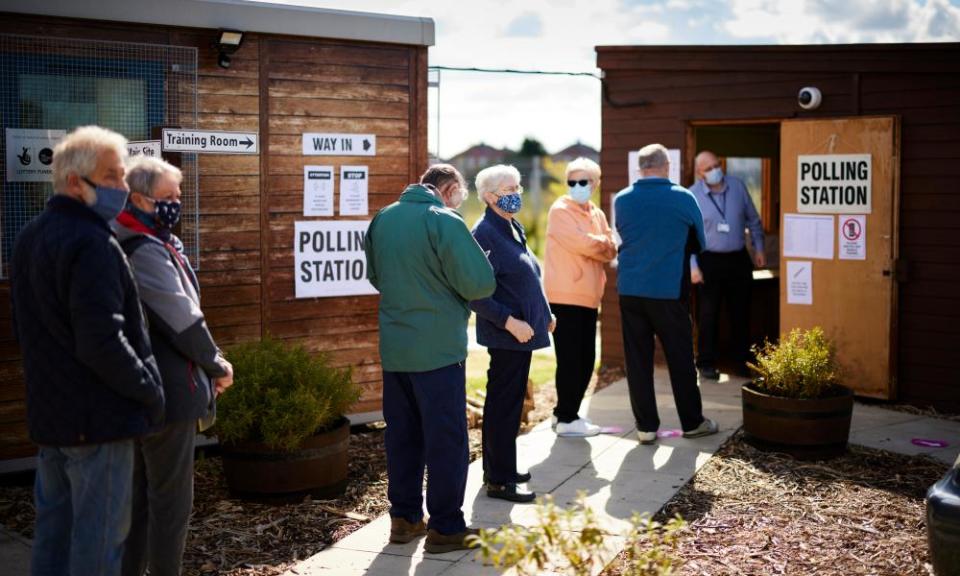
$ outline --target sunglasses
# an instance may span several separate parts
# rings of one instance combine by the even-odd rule
[[[567,183],[569,187],[572,187],[577,185],[582,186],[586,186],[590,183],[588,179],[582,179],[580,180],[568,180]]]

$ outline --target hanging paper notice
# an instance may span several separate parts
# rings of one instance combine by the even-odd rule
[[[812,270],[813,266],[811,261],[787,261],[787,276],[786,280],[787,288],[787,304],[813,305]]]
[[[340,195],[340,215],[345,216],[363,216],[368,215],[368,181],[369,172],[367,166],[341,166]]]
[[[6,144],[6,182],[53,182],[52,163],[54,146],[66,135],[64,130],[25,129],[7,128],[5,132]]]
[[[832,260],[834,253],[834,216],[784,214],[783,247],[783,257],[790,257],[826,259]]]
[[[330,166],[313,166],[309,165],[304,167],[304,216],[334,216],[334,168]]]
[[[839,259],[844,260],[866,260],[866,215],[853,215],[851,216],[843,216],[838,219],[839,225],[839,231],[838,236],[840,244],[839,251]]]
[[[299,221],[295,222],[294,254],[295,298],[329,297],[376,294],[376,290],[366,278],[366,258],[364,250],[364,241],[370,221]]]

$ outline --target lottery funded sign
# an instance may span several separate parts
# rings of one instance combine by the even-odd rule
[[[52,168],[53,150],[56,145],[66,134],[63,130],[5,128],[6,160],[6,182],[53,182]]]
[[[868,214],[872,212],[872,162],[870,154],[835,154],[831,155],[798,155],[797,211],[801,213],[846,214]]]

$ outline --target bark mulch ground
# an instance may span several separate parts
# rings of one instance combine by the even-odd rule
[[[688,530],[681,537],[675,554],[682,562],[678,575],[773,575],[788,574],[909,576],[933,574],[928,564],[924,499],[927,488],[946,472],[946,465],[924,457],[910,457],[851,445],[848,454],[830,461],[802,462],[782,454],[762,452],[745,443],[740,432],[730,439],[679,493],[654,518],[662,522],[678,513],[689,522]],[[613,564],[603,576],[618,576],[624,573],[620,564]]]

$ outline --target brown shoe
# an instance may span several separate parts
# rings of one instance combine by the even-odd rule
[[[425,523],[422,519],[415,523],[411,523],[400,517],[391,517],[391,528],[389,542],[397,544],[402,544],[411,542],[411,541],[424,535],[427,531]]]
[[[468,536],[477,536],[480,530],[473,528],[466,528],[463,532],[447,535],[442,534],[433,529],[428,530],[424,549],[426,552],[436,554],[469,549],[474,547],[466,542]]]

